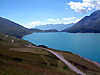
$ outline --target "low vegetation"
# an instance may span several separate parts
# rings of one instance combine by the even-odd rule
[[[85,73],[85,74],[90,75],[99,75],[100,73],[100,67],[98,67],[93,63],[83,59],[84,58],[80,58],[80,56],[76,54],[74,54],[70,52],[65,51],[61,51],[49,48],[49,49],[57,52],[63,55],[66,60],[67,60],[75,66]]]
[[[30,42],[11,36],[8,36],[5,38],[6,35],[4,34],[0,34],[0,75],[6,75],[4,74],[13,75],[55,75],[53,74],[57,75],[61,75],[72,74],[77,75],[76,73],[69,69],[62,61],[62,64],[60,64],[60,62],[58,61],[60,61],[57,57],[43,49],[38,47],[35,45],[30,43]],[[29,48],[25,46],[29,45],[31,44],[33,46],[35,47],[33,48]],[[30,51],[29,50],[34,52],[30,53],[32,52],[28,52],[26,51]],[[13,38],[14,42],[11,41]],[[68,72],[67,73],[67,68],[68,68]],[[59,67],[60,65],[60,69]],[[20,51],[21,50],[23,51]]]
[[[40,47],[38,47],[35,45],[27,41],[11,36],[0,33],[0,75],[6,75],[4,74],[13,75],[55,75],[53,74],[58,75],[78,75],[74,72],[66,65],[59,59],[55,56],[49,52],[48,52]],[[81,58],[77,55],[70,52],[65,51],[61,51],[48,48],[49,49],[57,52],[63,55],[66,60],[67,60],[75,66],[79,68],[82,71],[88,75],[99,75],[100,73],[100,68],[95,65],[92,63],[85,60]],[[34,47],[32,48],[30,48],[26,46],[31,45]],[[14,40],[14,42],[10,41],[13,40]]]
[[[79,55],[74,54],[70,52],[57,50],[49,48],[43,45],[37,46],[36,45],[22,39],[21,39],[24,35],[29,34],[35,32],[58,32],[58,31],[54,29],[55,30],[46,30],[32,29],[28,29],[20,25],[9,20],[5,19],[1,17],[0,18],[0,75],[78,75],[74,72],[66,65],[59,59],[56,56],[42,48],[46,48],[48,49],[59,53],[60,54],[74,66],[76,67],[87,75],[100,75],[100,67],[97,66],[91,62],[87,61],[79,56]],[[94,32],[92,31],[98,32],[100,29],[98,29],[100,21],[98,21],[91,30],[87,27],[84,30],[84,27],[78,29],[80,30],[78,31],[76,29],[72,29],[75,30],[74,32],[80,32],[81,29],[81,32]],[[93,22],[98,18],[96,18],[91,19],[91,20],[95,20],[91,22]],[[93,30],[96,28],[98,30]],[[94,17],[93,14],[92,16]],[[99,10],[98,12],[100,12]],[[90,19],[88,20],[90,21]],[[83,22],[82,24],[84,24]],[[31,46],[33,47],[30,47]]]
[[[34,29],[29,29],[24,27],[19,24],[4,18],[0,17],[0,33],[1,33],[12,36],[19,38],[21,38],[25,35],[30,34],[34,32],[59,32],[55,29],[51,30],[53,29],[50,30],[46,30]]]

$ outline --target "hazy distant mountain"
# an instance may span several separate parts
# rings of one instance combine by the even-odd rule
[[[60,31],[69,27],[73,26],[75,24],[73,23],[69,24],[65,24],[61,23],[63,24],[49,24],[37,26],[36,26],[32,28],[36,28],[44,30],[56,29],[56,30]]]
[[[0,17],[0,33],[2,33],[13,36],[20,38],[22,38],[24,35],[29,34],[33,32],[57,32],[57,30],[46,30],[46,31],[38,29],[29,29],[22,26],[21,25],[7,19]]]
[[[30,31],[35,32],[58,32],[58,30],[54,29],[45,30],[37,29],[29,29]]]
[[[13,36],[20,38],[22,38],[24,35],[29,34],[33,32],[39,32],[40,31],[41,32],[43,30],[36,29],[38,30],[34,29],[30,30],[30,29],[24,27],[19,24],[16,23],[7,19],[0,17],[0,33],[2,33]]]
[[[68,32],[76,33],[77,32],[84,32],[82,33],[87,32],[91,32],[100,33],[100,10],[93,12],[90,16],[86,16],[73,26],[69,29],[65,30]]]

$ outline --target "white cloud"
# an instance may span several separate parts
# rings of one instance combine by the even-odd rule
[[[75,17],[71,17],[67,18],[63,18],[63,20],[71,20],[77,18]]]
[[[69,1],[71,2],[67,4],[70,5],[70,8],[76,10],[74,11],[82,14],[83,14],[87,12],[89,11],[87,10],[92,10],[93,8],[100,9],[100,0],[83,0],[82,4],[81,2],[77,2]]]
[[[67,10],[69,8],[64,8]]]
[[[64,24],[75,23],[79,22],[82,18],[78,18],[80,19],[70,20],[66,22],[64,22]]]
[[[88,10],[93,10],[90,8],[88,8]]]
[[[68,18],[63,18],[63,20],[56,19],[52,19],[50,18],[45,21],[33,21],[30,23],[29,24],[27,27],[27,28],[31,28],[36,26],[49,24],[58,24],[65,23],[63,24],[75,23],[79,21],[81,19],[76,19],[76,17],[70,17]]]
[[[89,10],[83,9],[77,9],[74,11],[82,14],[83,14],[87,12]]]
[[[83,2],[90,2],[92,0],[83,0]]]
[[[61,21],[58,19],[53,19],[49,18],[48,21]]]
[[[82,18],[78,19],[76,19],[76,20],[72,22],[75,23],[76,23],[80,21],[81,19]]]
[[[31,21],[33,22],[29,23],[31,27],[39,26],[39,25],[43,23],[39,21]]]

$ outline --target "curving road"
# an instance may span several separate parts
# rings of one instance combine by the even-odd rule
[[[63,55],[62,55],[58,53],[45,48],[41,48],[44,49],[49,52],[53,54],[66,64],[68,67],[69,65],[69,68],[78,74],[85,75],[86,75],[86,74],[79,70],[69,62],[68,61],[64,59]],[[29,47],[36,47],[34,46],[26,46]]]
[[[48,51],[56,56],[61,60],[68,66],[69,66],[70,70],[71,69],[78,74],[85,75],[86,75],[86,74],[79,70],[74,66],[66,60],[65,60],[61,54],[55,52],[48,49],[42,48],[45,49],[47,51]]]

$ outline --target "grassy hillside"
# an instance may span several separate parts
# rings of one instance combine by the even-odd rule
[[[98,67],[93,63],[83,59],[84,58],[80,58],[80,56],[76,54],[74,54],[70,52],[65,51],[61,51],[49,48],[50,49],[59,53],[63,55],[66,60],[67,60],[75,66],[77,66],[77,68],[78,68],[82,71],[87,75],[99,75],[100,73],[100,67]]]
[[[72,74],[76,75],[76,73],[71,70],[62,62],[56,57],[52,54],[46,51],[41,48],[29,48],[24,45],[29,45],[31,44],[33,46],[37,46],[35,45],[30,43],[30,42],[14,37],[10,36],[8,36],[5,38],[6,35],[4,34],[0,34],[0,75],[6,75],[4,74],[13,75],[55,75],[53,74],[58,75],[65,75],[67,73],[71,75]],[[32,53],[24,51],[27,50],[27,51],[31,50],[32,52]],[[14,42],[11,41],[13,38]],[[62,65],[59,64],[61,63]],[[21,50],[23,51],[20,51]]]
[[[7,75],[5,74],[10,75],[77,75],[76,73],[71,70],[71,69],[55,56],[54,55],[39,47],[38,47],[35,45],[29,42],[18,38],[3,34],[0,33],[0,75]],[[70,52],[65,51],[61,51],[52,49],[49,48],[49,49],[59,53],[63,55],[65,59],[66,59],[81,70],[82,71],[88,75],[100,75],[100,68],[95,65],[92,63],[85,60],[81,58],[77,55]],[[26,45],[31,45],[35,47],[32,48],[26,47]],[[15,41],[12,41],[13,40]]]
[[[0,33],[3,33],[9,35],[14,36],[18,38],[21,38],[25,35],[35,32],[59,32],[56,30],[47,30],[33,29],[29,29],[22,26],[21,25],[7,19],[0,17]]]
[[[6,34],[20,38],[25,35],[31,33],[28,29],[14,22],[4,18],[0,17],[0,32]]]

